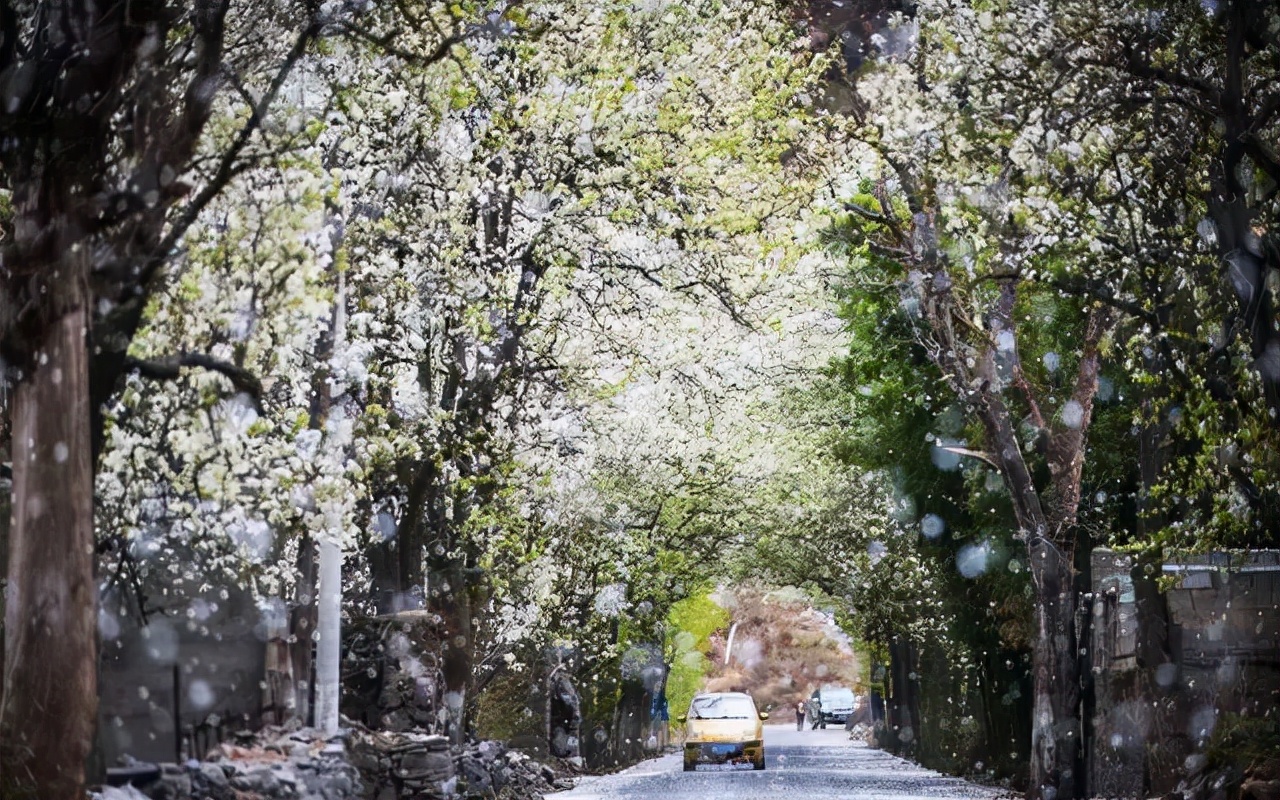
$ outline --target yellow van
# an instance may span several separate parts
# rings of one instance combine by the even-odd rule
[[[686,727],[684,750],[684,771],[694,771],[698,763],[733,764],[751,763],[756,771],[765,769],[763,722],[769,714],[758,711],[751,696],[742,692],[702,693],[694,697],[687,714],[678,718]]]

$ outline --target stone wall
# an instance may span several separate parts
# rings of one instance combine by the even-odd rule
[[[366,732],[356,736],[352,750],[352,763],[366,779],[366,790],[363,796],[375,800],[390,800],[394,798],[407,800],[446,797],[454,793],[457,786],[456,770],[447,739],[441,736],[406,733],[402,734]]]
[[[204,760],[191,759],[180,763],[173,762],[116,770],[113,782],[121,785],[109,787],[100,793],[101,800],[281,800],[347,800],[366,796],[360,774],[348,760],[346,745],[342,737],[328,738],[310,730],[287,727],[269,726],[251,736],[242,735],[239,743],[224,742],[206,754]]]
[[[344,715],[372,729],[399,732],[412,730],[431,734],[444,733],[443,677],[439,665],[442,631],[440,618],[428,611],[407,611],[394,614],[350,621],[343,630],[343,694],[340,708]]]
[[[440,619],[427,611],[412,611],[353,621],[344,626],[342,735],[327,739],[294,719],[283,725],[262,725],[268,645],[278,640],[289,610],[284,605],[260,607],[245,594],[228,590],[152,617],[145,627],[121,617],[104,630],[102,727],[109,782],[121,784],[103,792],[103,800],[237,800],[250,797],[276,800],[460,800],[464,798],[534,798],[572,784],[549,768],[497,741],[483,741],[451,749],[445,736],[443,683],[437,660],[441,645]],[[556,684],[550,707],[563,725],[556,738],[561,755],[572,757],[577,727],[576,695],[567,680]]]
[[[351,761],[364,778],[363,798],[370,800],[451,800],[458,798],[537,798],[548,792],[571,787],[571,781],[557,776],[554,770],[496,741],[481,741],[461,750],[451,750],[446,737],[409,732],[403,733],[356,731],[351,740]]]

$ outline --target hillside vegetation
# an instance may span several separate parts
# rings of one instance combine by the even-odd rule
[[[723,590],[714,599],[728,610],[731,623],[737,623],[729,664],[725,665],[725,649],[728,642],[728,627],[710,636],[709,669],[706,686],[709,691],[743,690],[752,694],[761,708],[787,709],[822,685],[835,684],[858,688],[862,685],[862,663],[849,637],[838,628],[831,616],[815,608],[807,597],[796,590],[787,589],[771,591],[749,587]]]

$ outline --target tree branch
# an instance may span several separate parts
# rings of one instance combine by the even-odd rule
[[[991,453],[958,446],[946,445],[935,445],[938,449],[958,455],[978,459],[997,469],[1001,469],[1001,464]]]
[[[234,364],[200,353],[183,353],[154,360],[146,360],[129,357],[125,359],[124,367],[126,371],[135,371],[144,377],[156,380],[176,380],[184,368],[200,368],[221,374],[229,380],[236,389],[249,395],[253,400],[256,409],[261,412],[262,385],[258,377],[251,372]]]
[[[201,212],[223,189],[236,173],[237,160],[254,134],[261,126],[264,117],[295,67],[302,59],[312,41],[318,37],[321,27],[320,20],[312,19],[305,29],[300,33],[259,103],[251,109],[251,114],[222,158],[212,178],[179,216],[144,268],[138,283],[145,286],[166,261],[188,229],[196,220]]]
[[[1086,281],[1071,281],[1053,278],[1045,278],[1043,282],[1070,295],[1086,297],[1117,310],[1122,311],[1136,319],[1156,325],[1161,324],[1158,316],[1153,312],[1132,301],[1120,300],[1104,290],[1108,287],[1098,285],[1094,282]]]
[[[847,200],[843,205],[846,210],[850,211],[867,220],[890,227],[894,227],[894,221],[886,215],[876,212],[861,205]]]
[[[897,248],[881,244],[867,238],[866,243],[869,250],[877,255],[892,261],[897,261],[905,265],[909,263],[911,257],[911,253],[905,249]]]
[[[1082,342],[1082,352],[1071,397],[1076,406],[1078,419],[1064,421],[1064,426],[1053,434],[1050,441],[1048,457],[1051,479],[1050,501],[1056,511],[1055,522],[1059,527],[1056,533],[1063,534],[1071,528],[1077,519],[1088,430],[1092,420],[1100,373],[1100,342],[1111,331],[1116,321],[1116,309],[1096,304],[1089,311]]]
[[[340,28],[345,32],[379,48],[384,52],[407,62],[421,66],[432,66],[447,57],[454,46],[461,43],[464,39],[461,35],[453,34],[443,38],[432,52],[424,55],[412,52],[394,45],[392,35],[379,36],[363,28],[348,24]]]
[[[1141,59],[1131,47],[1126,47],[1126,68],[1129,73],[1137,77],[1153,80],[1166,86],[1177,87],[1193,91],[1208,99],[1213,107],[1221,107],[1222,99],[1217,89],[1206,81],[1164,68],[1154,66]]]
[[[1023,367],[1017,345],[1016,330],[1014,322],[1014,308],[1017,298],[1017,278],[1011,277],[1000,281],[1000,298],[996,305],[996,317],[999,323],[999,327],[996,332],[1006,331],[1014,337],[1014,345],[1011,354],[1014,386],[1018,389],[1027,405],[1033,424],[1039,429],[1045,428],[1045,421],[1037,399]]]

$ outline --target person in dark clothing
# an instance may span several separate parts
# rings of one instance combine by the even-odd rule
[[[796,710],[796,722],[798,731],[803,730],[804,723],[806,712],[806,703],[802,700],[797,703]]]

